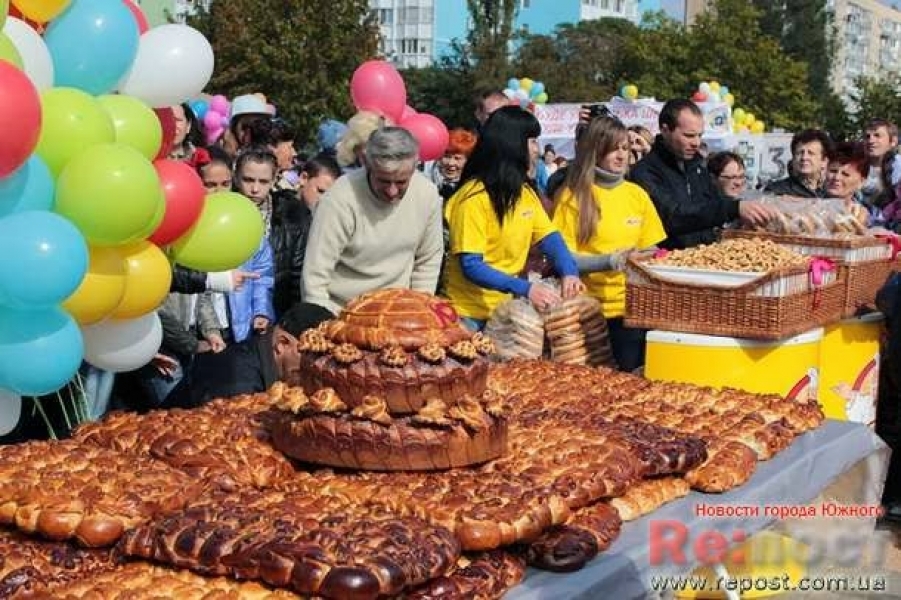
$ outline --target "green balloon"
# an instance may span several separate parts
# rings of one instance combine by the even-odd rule
[[[204,208],[198,220],[187,233],[173,243],[172,250],[175,261],[187,267],[203,271],[222,271],[239,267],[258,250],[264,231],[264,224],[258,209],[252,202],[240,194],[233,192],[217,192],[206,197]]]
[[[8,13],[9,4],[9,0],[0,0],[0,29],[2,29],[5,23]]]
[[[4,60],[14,65],[21,70],[23,66],[21,55],[16,47],[5,33],[0,32],[0,60]],[[2,28],[2,24],[5,19],[6,13],[3,9],[3,0],[0,0],[0,28]]]
[[[137,98],[124,95],[104,95],[96,98],[112,119],[115,130],[115,141],[134,148],[151,161],[155,158],[162,142],[162,128],[159,120],[151,108]]]
[[[111,143],[115,141],[115,131],[112,120],[101,104],[92,96],[77,89],[55,87],[41,93],[42,114],[43,120],[36,152],[45,162],[55,177],[59,176],[66,164],[74,157],[92,146],[99,144]]]
[[[138,240],[145,236],[148,228],[158,217],[160,205],[165,203],[161,184],[152,163],[135,149],[121,144],[100,144],[83,151],[69,161],[57,180],[55,211],[71,220],[92,245],[118,245]]]

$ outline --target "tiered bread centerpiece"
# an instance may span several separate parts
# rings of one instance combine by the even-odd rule
[[[273,442],[283,453],[302,461],[332,466],[371,470],[437,470],[481,463],[502,456],[507,446],[507,424],[501,408],[502,397],[486,388],[489,356],[495,351],[489,339],[464,328],[449,303],[429,294],[409,290],[391,289],[367,293],[350,302],[338,317],[300,335],[302,389],[277,386],[270,391],[282,417],[273,429]]]

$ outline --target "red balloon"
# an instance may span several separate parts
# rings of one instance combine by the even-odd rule
[[[403,110],[400,121],[401,122],[418,113],[415,109],[408,105],[406,105]]]
[[[165,195],[165,212],[161,223],[148,239],[154,243],[161,246],[171,243],[190,229],[197,220],[203,209],[206,191],[201,178],[191,166],[184,162],[166,159],[153,162]]]
[[[449,133],[443,122],[433,115],[426,113],[418,113],[401,122],[400,126],[411,132],[418,142],[420,147],[419,153],[421,161],[437,160],[443,156],[449,142]]]
[[[30,80],[24,73],[8,62],[0,60],[0,130],[2,137],[0,144],[0,178],[5,177],[20,167],[33,152],[37,144],[41,129],[42,117],[40,98],[38,92]]]
[[[149,24],[147,19],[143,12],[138,5],[133,2],[133,0],[122,0],[123,2],[133,15],[137,24],[140,35],[144,33],[149,29]]]
[[[351,79],[350,88],[353,103],[358,110],[375,112],[391,119],[398,124],[402,119],[407,98],[406,88],[403,79],[395,67],[386,61],[378,60],[372,60],[364,63],[356,69]]]
[[[166,107],[162,108],[154,108],[153,110],[156,114],[160,122],[162,129],[162,141],[160,149],[155,159],[159,159],[166,158],[171,150],[176,131],[176,124],[174,114],[171,108]]]
[[[705,102],[707,99],[707,94],[699,90],[694,93],[691,98],[693,102]]]

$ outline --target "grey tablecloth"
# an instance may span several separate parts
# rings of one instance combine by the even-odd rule
[[[693,492],[684,498],[669,504],[638,520],[625,524],[620,536],[608,551],[599,556],[580,571],[568,574],[557,574],[529,569],[525,581],[505,595],[505,600],[564,599],[622,599],[655,597],[650,588],[651,575],[686,575],[698,562],[688,553],[689,565],[663,564],[651,567],[649,559],[650,526],[653,520],[672,519],[685,524],[690,532],[688,538],[694,540],[699,532],[715,529],[731,536],[738,529],[750,534],[771,526],[778,520],[764,515],[763,507],[777,505],[798,506],[820,500],[824,491],[838,481],[840,475],[853,471],[858,473],[850,495],[831,496],[835,501],[853,504],[878,504],[885,475],[889,452],[883,441],[864,425],[828,420],[823,427],[799,437],[788,449],[769,461],[758,464],[758,469],[748,483],[727,493],[716,495]],[[695,509],[699,505],[761,506],[758,517],[713,518],[695,515]]]

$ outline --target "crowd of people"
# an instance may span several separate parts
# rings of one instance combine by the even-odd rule
[[[256,252],[242,266],[226,273],[199,273],[176,265],[172,292],[158,311],[165,330],[158,356],[139,371],[117,375],[104,408],[142,409],[195,406],[212,398],[265,390],[275,379],[297,380],[296,339],[302,331],[338,314],[350,299],[373,289],[404,287],[444,295],[469,329],[481,330],[498,306],[511,297],[525,298],[539,311],[549,310],[566,298],[585,293],[599,301],[618,368],[634,372],[644,365],[645,332],[625,326],[626,261],[632,256],[714,242],[723,227],[738,222],[764,226],[773,216],[771,207],[748,194],[743,159],[732,151],[705,156],[702,144],[704,117],[693,101],[675,98],[662,106],[657,137],[640,127],[628,127],[604,110],[586,104],[580,116],[574,157],[559,157],[552,146],[540,147],[541,124],[531,112],[510,104],[503,94],[493,91],[477,98],[474,128],[451,129],[446,154],[430,165],[420,163],[418,143],[411,133],[372,113],[360,112],[347,122],[325,121],[318,132],[319,154],[298,157],[293,130],[253,94],[233,99],[230,125],[219,142],[207,146],[202,126],[187,104],[175,107],[177,131],[170,157],[193,165],[209,193],[232,189],[252,201],[264,219],[265,233]],[[901,167],[896,156],[897,128],[889,121],[874,119],[860,141],[835,143],[823,130],[805,130],[793,136],[790,174],[765,186],[766,193],[816,198],[833,197],[867,210],[872,226],[895,230]],[[529,272],[542,269],[559,283],[528,277]],[[21,428],[0,441],[21,439],[32,434]],[[884,308],[890,318],[895,304]]]

